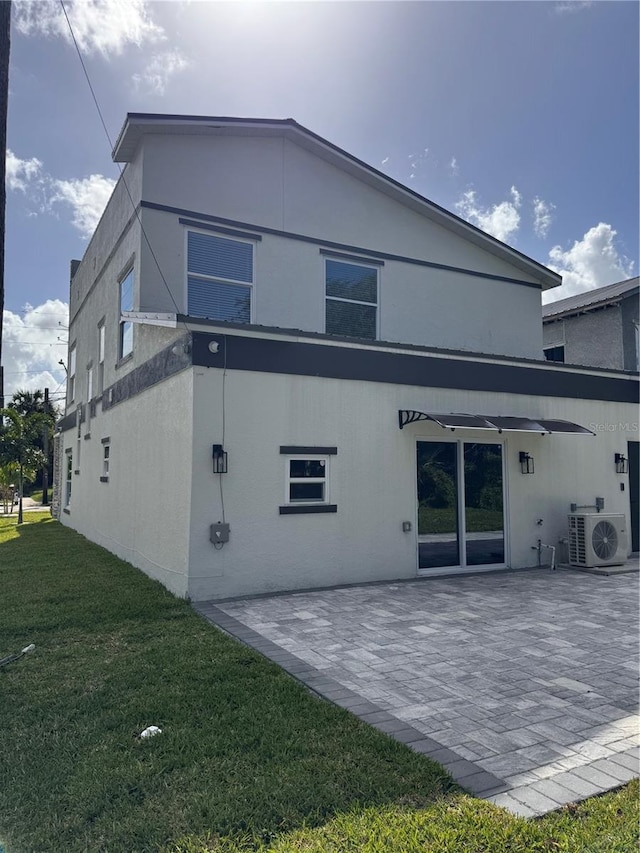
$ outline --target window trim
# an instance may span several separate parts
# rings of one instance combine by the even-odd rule
[[[108,482],[110,473],[110,462],[111,458],[110,453],[110,440],[106,440],[102,439],[102,473],[100,477],[100,482]]]
[[[285,472],[285,486],[284,505],[290,507],[314,507],[330,505],[330,454],[316,453],[297,453],[293,454],[284,454]],[[290,485],[300,483],[324,483],[323,500],[292,500],[290,494]],[[308,461],[320,461],[324,463],[324,477],[291,477],[290,463],[297,460]]]
[[[252,281],[248,282],[216,276],[209,276],[199,273],[189,273],[189,233],[194,233],[209,237],[217,236],[205,227],[200,228],[189,225],[184,225],[184,303],[187,316],[191,316],[189,312],[189,276],[204,281],[210,281],[215,283],[235,285],[249,288],[249,319],[246,324],[236,321],[216,320],[216,322],[235,322],[239,325],[249,325],[255,323],[255,289],[257,277],[256,272],[256,263],[257,259],[256,246],[260,237],[251,237],[247,235],[241,237],[229,234],[219,234],[220,238],[251,246],[252,252]]]
[[[106,330],[105,319],[104,317],[97,323],[98,339],[98,347],[97,370],[96,382],[97,386],[97,396],[101,396],[104,390],[104,372],[106,341]]]
[[[76,341],[69,347],[69,363],[68,386],[68,403],[70,404],[74,401],[76,388],[77,355]]]
[[[118,329],[118,364],[133,355],[134,349],[133,334],[134,324],[129,320],[122,320],[122,310],[134,310],[135,302],[134,287],[135,289],[135,264],[132,262],[125,267],[125,272],[118,277],[118,293],[119,297],[118,306],[119,309],[118,314],[119,318]],[[122,307],[122,285],[131,274],[132,278],[131,308],[127,309]],[[125,328],[127,325],[131,327],[131,349],[125,353],[123,350],[123,337]]]
[[[321,256],[323,271],[323,295],[324,333],[332,336],[354,338],[361,340],[380,340],[381,270],[381,265],[374,260],[370,261],[364,259],[356,261],[355,257],[349,259],[336,253],[321,252]],[[341,297],[328,296],[327,291],[327,264],[330,260],[336,262],[351,266],[356,266],[370,269],[376,273],[376,303]],[[329,300],[336,302],[341,302],[356,305],[363,305],[369,307],[375,307],[375,338],[363,338],[342,333],[338,335],[327,331],[327,304]]]
[[[68,510],[70,506],[71,502],[73,475],[73,447],[69,447],[65,449],[65,478],[64,501],[64,508]]]

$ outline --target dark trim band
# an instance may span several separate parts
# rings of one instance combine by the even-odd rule
[[[335,251],[320,248],[319,253],[330,258],[336,258],[378,266],[384,266],[385,262],[381,260],[370,258],[364,256],[347,254]]]
[[[329,446],[280,446],[280,454],[290,455],[297,454],[307,454],[305,453],[320,455],[337,455],[338,451],[337,447]]]
[[[520,285],[542,290],[542,285],[538,283],[456,267],[364,248],[335,242],[254,224],[232,220],[203,213],[147,201],[141,201],[142,208],[175,214],[179,216],[184,215],[197,217],[209,222],[220,223],[234,227],[254,229],[263,233],[326,247],[369,255],[373,258],[389,260],[450,272],[460,273],[474,277]]]
[[[225,339],[225,346],[220,346],[217,353],[210,353],[208,346],[212,334],[193,332],[193,365],[280,374],[378,382],[401,385],[517,394],[632,403],[638,402],[638,380],[633,378],[612,378],[569,372],[543,367],[538,368],[478,361],[385,352],[362,348],[335,346],[239,336],[215,334],[215,340]],[[389,417],[398,417],[394,409]]]
[[[285,505],[279,507],[279,515],[287,515],[327,513],[337,513],[337,505],[326,504],[328,505]]]
[[[259,234],[251,233],[223,227],[224,226],[216,226],[211,224],[183,218],[179,218],[179,223],[186,226],[195,227],[205,230],[256,241],[261,241],[263,237]]]

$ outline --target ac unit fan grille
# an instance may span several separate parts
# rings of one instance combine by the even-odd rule
[[[598,558],[602,560],[611,560],[615,555],[618,548],[618,536],[616,528],[609,521],[600,521],[594,527],[592,533],[592,547]]]

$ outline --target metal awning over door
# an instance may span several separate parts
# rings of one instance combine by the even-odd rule
[[[413,410],[398,410],[399,429],[402,429],[409,424],[421,421],[431,421],[446,429],[454,430],[459,428],[464,429],[488,430],[501,432],[516,432],[553,434],[596,435],[591,430],[569,421],[557,419],[516,417],[510,416],[490,416],[461,413],[440,414]]]

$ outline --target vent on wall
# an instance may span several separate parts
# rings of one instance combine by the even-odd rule
[[[569,528],[569,563],[574,566],[591,567],[621,564],[626,560],[626,547],[625,518],[624,514],[606,514],[602,513],[584,514],[573,513],[568,516]]]

